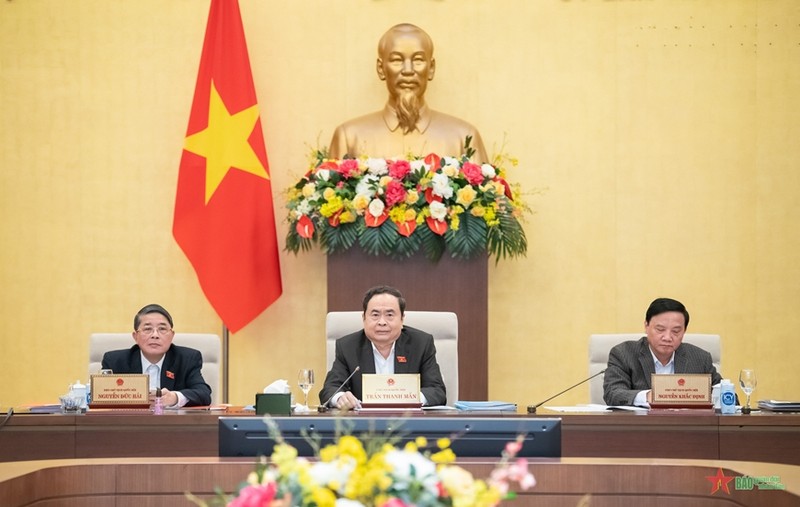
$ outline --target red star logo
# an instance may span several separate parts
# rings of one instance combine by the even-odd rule
[[[722,489],[726,494],[730,495],[730,490],[728,484],[730,482],[735,478],[733,477],[726,477],[723,473],[722,469],[718,468],[717,474],[713,476],[706,476],[705,478],[710,481],[713,485],[710,494],[715,494],[718,490]]]

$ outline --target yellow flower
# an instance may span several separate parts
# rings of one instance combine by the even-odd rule
[[[405,210],[405,221],[408,221],[415,220],[417,215],[416,210],[410,208]]]
[[[387,176],[382,176],[379,181],[380,187],[385,187],[394,179],[390,176],[386,175]]]
[[[343,208],[343,202],[341,197],[337,196],[327,202],[320,207],[320,214],[326,218],[332,216]]]
[[[459,189],[456,194],[457,197],[456,202],[463,205],[466,209],[476,199],[477,193],[475,189],[470,185],[468,185]]]
[[[327,187],[323,192],[323,196],[325,200],[330,201],[336,194],[335,189],[330,187]]]
[[[455,461],[456,457],[455,453],[449,447],[431,455],[431,459],[434,463],[441,464],[447,464],[451,463]]]
[[[398,205],[394,207],[389,211],[389,219],[396,223],[402,223],[406,221],[406,205]]]
[[[415,190],[411,189],[413,190],[408,190],[405,197],[405,203],[409,205],[412,205],[417,203],[419,199],[419,193]]]
[[[369,206],[370,198],[363,194],[359,194],[354,198],[352,203],[354,207],[357,211],[363,211]]]
[[[352,223],[356,221],[356,216],[353,212],[349,210],[346,210],[342,212],[342,213],[339,217],[340,223]]]
[[[471,215],[476,217],[480,217],[484,216],[485,212],[485,207],[479,205],[474,207],[470,209]]]
[[[452,213],[450,221],[450,228],[454,231],[455,231],[459,230],[460,226],[460,220],[459,213],[454,211],[454,213]]]
[[[302,193],[304,197],[308,198],[312,196],[316,190],[316,184],[312,182],[310,182],[303,186]]]
[[[439,438],[437,441],[437,447],[442,450],[447,449],[449,448],[451,444],[451,440],[449,438],[443,437],[445,438]]]
[[[329,488],[319,488],[314,488],[311,494],[312,502],[319,507],[331,507],[335,506],[336,500],[336,496]]]

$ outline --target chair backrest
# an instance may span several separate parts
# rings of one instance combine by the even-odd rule
[[[202,374],[206,382],[212,388],[212,404],[221,403],[221,342],[218,335],[210,334],[176,333],[173,342],[177,345],[189,347],[200,351],[203,361]],[[128,333],[95,333],[90,336],[88,374],[96,374],[101,368],[102,358],[105,352],[113,350],[128,349],[135,343],[130,332]]]
[[[646,333],[641,332],[637,333],[609,334],[592,334],[589,339],[589,376],[593,375],[603,370],[607,366],[610,349],[621,342],[640,339]],[[715,367],[721,374],[721,352],[720,335],[712,334],[688,334],[684,335],[683,341],[699,347],[710,353]],[[603,404],[603,376],[601,375],[590,381],[590,403]]]
[[[450,312],[406,311],[404,317],[404,325],[416,328],[431,334],[434,338],[437,355],[437,359],[446,388],[447,396],[447,405],[453,406],[458,399],[458,319],[456,313]],[[326,321],[326,347],[327,369],[332,366],[335,356],[335,341],[346,335],[363,329],[362,311],[350,311],[348,312],[329,312]]]

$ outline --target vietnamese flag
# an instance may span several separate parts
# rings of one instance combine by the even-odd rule
[[[174,237],[194,268],[203,292],[225,325],[235,333],[254,319],[281,295],[282,288],[269,168],[238,0],[212,0],[193,101],[179,171],[173,228]]]

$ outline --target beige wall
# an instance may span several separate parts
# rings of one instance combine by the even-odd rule
[[[643,1],[338,0],[290,1],[240,0],[279,212],[283,216],[281,191],[304,172],[309,146],[326,145],[338,122],[382,106],[384,90],[374,74],[374,49],[381,32],[396,22],[411,21],[429,30],[436,44],[437,74],[428,95],[431,105],[478,124],[490,152],[504,141],[521,166],[510,176],[529,190],[528,257],[490,266],[489,397],[525,404],[536,402],[585,376],[589,333],[638,331],[648,302],[666,295],[685,301],[692,315],[691,331],[721,333],[725,376],[735,377],[741,367],[754,366],[761,377],[756,398],[798,398],[800,377],[797,372],[800,286],[798,193],[800,189],[800,4],[793,0]],[[68,383],[85,377],[90,332],[129,330],[134,312],[146,303],[159,302],[172,311],[179,331],[220,332],[221,324],[201,293],[193,271],[170,234],[177,173],[208,11],[207,0],[15,0],[0,2],[0,405],[55,401]],[[230,341],[230,402],[250,404],[256,391],[278,377],[295,382],[296,369],[311,366],[324,373],[325,257],[317,250],[297,256],[282,254],[284,296]],[[589,393],[584,386],[558,400],[561,404],[585,402]],[[287,224],[279,223],[281,242]]]

